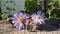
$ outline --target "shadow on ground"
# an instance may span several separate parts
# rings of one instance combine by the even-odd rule
[[[48,20],[45,20],[45,24],[43,25],[37,26],[39,27],[38,30],[43,31],[43,30],[48,31],[55,31],[59,30],[60,27],[59,23],[60,25],[60,19],[52,19]]]

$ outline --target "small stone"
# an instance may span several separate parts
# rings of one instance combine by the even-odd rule
[[[11,27],[13,26],[10,24],[0,24],[0,30],[6,30]]]

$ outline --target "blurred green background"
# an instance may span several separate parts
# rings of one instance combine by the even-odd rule
[[[46,0],[46,12],[45,10],[47,19],[59,18],[58,19],[60,18],[60,0]],[[28,13],[32,13],[38,11],[38,10],[42,10],[42,2],[43,4],[42,0],[25,0],[25,4],[24,11]],[[6,6],[6,10],[7,9],[10,11],[15,11],[16,10],[15,7],[13,8],[11,8],[5,5],[7,3],[13,3],[13,5],[15,5],[15,2],[13,1],[6,1],[6,3],[2,6]],[[10,18],[8,17],[12,15],[8,14],[8,11],[7,11],[3,13],[2,14],[0,10],[0,17],[3,19]],[[2,5],[0,1],[0,3],[0,8]]]

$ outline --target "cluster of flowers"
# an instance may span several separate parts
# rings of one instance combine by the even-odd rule
[[[24,26],[27,25],[29,25],[33,20],[33,24],[43,24],[45,20],[45,14],[41,11],[37,11],[37,12],[30,15],[24,12],[24,11],[20,11],[18,12],[13,15],[13,19],[12,22],[16,28],[23,29],[24,29]]]

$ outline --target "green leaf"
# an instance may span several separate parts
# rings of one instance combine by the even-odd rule
[[[55,14],[53,14],[55,18],[56,16],[58,15],[54,13]]]
[[[59,0],[59,4],[60,4],[60,0]]]
[[[50,2],[46,4],[49,6],[51,6],[55,4],[55,2]]]
[[[4,19],[8,18],[9,15],[7,14],[3,14],[1,15],[2,19]]]
[[[0,12],[0,16],[1,18],[1,14]]]
[[[29,1],[31,2],[32,0]]]
[[[53,0],[55,2],[59,0]]]
[[[13,1],[10,1],[10,3],[13,3]]]
[[[51,14],[51,10],[48,9],[47,12],[49,14]]]
[[[52,10],[55,9],[54,5],[53,7],[52,5]]]
[[[0,8],[2,6],[1,2],[0,4]]]
[[[4,2],[7,4],[9,1]]]

